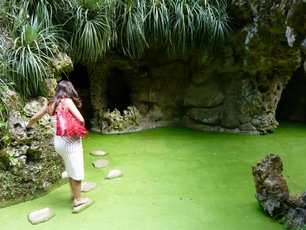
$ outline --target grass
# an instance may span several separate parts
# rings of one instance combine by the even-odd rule
[[[105,229],[109,230],[140,229],[176,229],[203,229],[207,230],[240,229],[284,229],[279,223],[266,215],[259,207],[255,197],[255,188],[251,171],[251,167],[263,158],[267,153],[276,153],[280,155],[284,165],[284,174],[292,195],[305,190],[305,159],[304,155],[306,131],[306,124],[282,123],[273,134],[262,136],[254,136],[206,132],[202,132],[176,127],[160,128],[132,134],[116,135],[102,135],[91,133],[88,138],[84,140],[84,147],[86,180],[97,183],[97,188],[85,195],[94,199],[96,204],[76,216],[71,214],[70,192],[67,183],[41,198],[5,208],[0,209],[2,229],[67,229]],[[31,211],[49,207],[57,214],[52,220],[33,227],[27,220],[27,216]],[[109,167],[102,169],[93,169],[92,162],[101,158],[90,156],[89,151],[100,149],[110,153],[104,158],[110,161]],[[109,180],[104,179],[108,171],[116,168],[122,170],[125,175],[121,178]]]

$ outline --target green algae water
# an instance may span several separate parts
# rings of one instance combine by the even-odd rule
[[[304,152],[306,145],[306,124],[282,123],[273,134],[261,136],[203,132],[177,127],[160,128],[131,134],[113,135],[103,135],[92,133],[84,141],[85,170],[86,176],[84,181],[97,183],[97,189],[82,194],[96,200],[93,205],[79,214],[71,214],[72,208],[68,183],[56,189],[41,198],[0,209],[1,223],[0,229],[4,230],[27,229],[105,229],[109,230],[140,229],[167,229],[171,230],[188,229],[222,230],[227,229],[283,229],[282,225],[269,217],[261,210],[255,198],[255,187],[252,176],[251,167],[258,162],[268,153],[275,153],[280,155],[284,165],[283,173],[287,181],[291,194],[303,192],[306,186],[306,172]],[[36,225],[31,225],[26,218],[31,211],[50,207],[57,215],[47,222]],[[124,173],[123,177],[110,180],[104,179],[110,169],[119,169]],[[106,159],[110,162],[106,168],[98,169],[93,167],[92,162],[99,159]],[[90,152],[99,149],[110,153],[103,157],[90,156]]]

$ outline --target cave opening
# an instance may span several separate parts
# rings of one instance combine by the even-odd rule
[[[119,110],[122,114],[124,110],[128,109],[127,108],[130,104],[131,103],[130,92],[127,81],[126,82],[126,77],[124,72],[118,68],[111,68],[107,77],[107,98],[108,108],[111,112],[115,109]]]
[[[283,91],[276,111],[276,119],[279,121],[283,120],[287,121],[306,122],[306,94],[305,90],[306,86],[306,74],[302,66],[296,71],[294,72],[290,80]]]
[[[68,75],[63,77],[63,79],[67,79],[71,81],[78,93],[82,103],[82,108],[81,106],[80,111],[83,116],[85,120],[85,125],[87,129],[91,129],[91,122],[89,122],[93,119],[94,115],[93,109],[91,101],[90,88],[90,82],[86,66],[84,66],[80,64],[76,64],[73,71],[69,73],[68,74]]]

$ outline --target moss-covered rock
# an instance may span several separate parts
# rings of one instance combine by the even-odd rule
[[[37,99],[25,104],[23,110],[12,110],[9,115],[8,122],[8,128],[6,144],[0,154],[0,181],[0,195],[1,207],[37,197],[52,189],[56,184],[61,183],[61,174],[63,170],[63,163],[61,158],[55,151],[51,141],[53,137],[51,124],[48,115],[44,116],[30,131],[26,131],[25,125],[29,118],[37,111],[48,101],[44,98]]]

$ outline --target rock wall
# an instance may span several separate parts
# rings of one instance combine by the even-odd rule
[[[46,114],[30,131],[26,131],[25,126],[30,117],[43,106],[47,104],[47,98],[42,98],[23,104],[16,94],[12,94],[11,99],[11,107],[8,119],[8,129],[3,138],[5,138],[5,146],[1,146],[0,153],[0,199],[1,203],[0,208],[9,205],[31,199],[44,194],[51,189],[58,183],[63,183],[62,178],[62,174],[64,167],[62,159],[55,151],[53,145],[53,133],[49,117]]]
[[[137,107],[145,120],[158,124],[168,124],[174,122],[179,122],[186,126],[203,130],[211,130],[252,133],[263,133],[272,132],[277,126],[276,111],[284,89],[296,70],[305,65],[306,35],[306,2],[301,0],[283,1],[272,0],[268,1],[233,1],[228,5],[233,21],[233,32],[228,43],[222,48],[211,53],[203,52],[191,52],[182,57],[165,57],[164,53],[157,49],[150,49],[146,57],[141,60],[128,60],[110,52],[103,60],[87,65],[88,73],[91,84],[91,96],[94,113],[93,126],[95,130],[103,130],[102,120],[104,112],[108,109],[108,79],[114,69],[119,70],[114,72],[121,75],[127,83],[129,90],[129,104]],[[119,84],[117,89],[111,89],[120,91]],[[305,70],[299,74],[305,75]]]
[[[33,127],[30,131],[26,131],[25,127],[29,119],[44,106],[49,102],[46,98],[41,97],[28,102],[23,101],[16,92],[6,89],[2,99],[6,104],[8,113],[4,115],[7,121],[7,128],[0,127],[0,198],[0,208],[20,202],[38,197],[49,191],[57,185],[65,182],[62,178],[62,173],[64,169],[63,159],[56,153],[53,144],[53,133],[49,115],[43,116]],[[49,72],[50,76],[46,80],[49,96],[53,95],[56,85],[56,81],[55,77],[58,77],[61,72],[67,71],[71,71],[73,67],[71,59],[65,54],[59,53],[54,59],[53,68]]]

